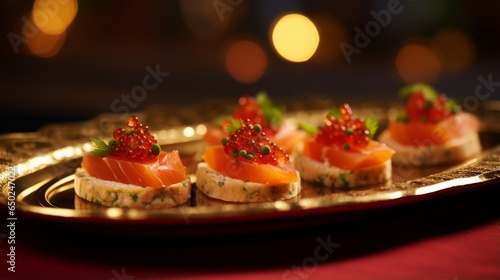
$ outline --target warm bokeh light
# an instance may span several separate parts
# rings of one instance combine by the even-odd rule
[[[78,5],[77,0],[54,1],[36,0],[33,5],[32,15],[31,17],[34,24],[44,33],[54,35],[63,33],[72,22],[75,17],[78,10]]]
[[[436,51],[441,62],[444,71],[452,73],[458,73],[467,69],[474,61],[476,57],[476,48],[474,42],[468,34],[458,29],[450,28],[440,30],[433,38],[433,42],[436,47]]]
[[[437,57],[428,47],[417,44],[409,44],[402,47],[397,54],[395,62],[396,68],[402,79],[407,83],[415,83],[419,82],[428,83],[435,81],[440,72],[441,67]]]
[[[248,40],[241,40],[232,44],[227,51],[225,57],[225,65],[230,75],[236,80],[243,83],[252,83],[261,78],[267,67],[267,57],[262,47],[256,43]]]
[[[38,56],[43,57],[51,57],[56,55],[62,47],[65,41],[66,37],[66,32],[59,34],[54,35],[46,34],[42,32],[37,32],[35,36],[31,37],[27,42],[28,48],[31,53]]]
[[[288,14],[278,20],[272,29],[271,36],[272,44],[279,55],[288,60],[294,62],[303,62],[309,60],[316,50],[320,40],[318,31],[313,22],[303,15],[297,14]]]

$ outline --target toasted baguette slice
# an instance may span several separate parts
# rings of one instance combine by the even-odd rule
[[[416,166],[433,166],[437,165],[458,163],[470,158],[480,153],[481,151],[481,146],[478,135],[477,133],[470,133],[459,138],[453,139],[441,145],[432,145],[418,146],[404,145],[399,143],[392,138],[388,130],[384,130],[379,137],[379,141],[384,143],[396,151],[396,153],[392,159],[394,164],[400,164]]]
[[[112,181],[103,180],[89,176],[83,168],[77,168],[75,176],[74,185],[75,193],[80,197],[86,200],[100,205],[109,206],[137,208],[169,208],[186,203],[190,199],[191,193],[191,183],[188,175],[184,181],[162,188],[143,187],[130,184],[126,184]]]
[[[391,160],[387,160],[383,165],[353,170],[346,170],[336,167],[330,166],[326,163],[317,161],[305,156],[297,150],[294,154],[294,163],[295,167],[300,174],[303,180],[334,188],[351,188],[377,184],[389,181],[391,178],[392,169]]]
[[[298,195],[301,189],[300,178],[299,174],[297,173],[298,181],[289,184],[277,185],[273,185],[250,182],[232,178],[225,176],[210,168],[204,161],[198,164],[196,173],[197,179],[196,185],[198,189],[206,195],[210,197],[226,201],[235,202],[260,202],[284,200],[292,198]]]

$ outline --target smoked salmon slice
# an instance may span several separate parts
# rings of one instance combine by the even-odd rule
[[[396,121],[390,122],[389,127],[390,136],[396,141],[402,144],[415,146],[436,145],[440,145],[452,139],[461,137],[471,133],[477,133],[479,126],[479,121],[476,116],[465,112],[461,112],[446,119],[436,124],[419,122],[408,122],[408,123]]]
[[[136,162],[128,160],[124,157],[108,156],[93,156],[89,153],[84,154],[82,161],[82,166],[90,176],[105,180],[114,181],[122,183],[146,187],[161,188],[183,181],[186,177],[186,172],[179,155],[178,151],[166,152],[162,151],[158,156],[151,160],[143,162]]]
[[[281,125],[275,134],[268,135],[269,139],[283,149],[286,153],[290,154],[298,143],[305,137],[305,133],[303,131],[299,131],[293,123],[286,121]],[[209,145],[217,145],[221,143],[221,139],[228,136],[228,132],[225,132],[225,128],[218,127],[214,125],[209,125],[206,133],[203,137],[203,141]]]
[[[259,164],[257,163],[235,158],[224,152],[224,147],[220,145],[216,145],[212,146],[206,147],[203,157],[208,166],[223,175],[239,180],[272,185],[275,184],[287,184],[298,181],[298,177],[295,169],[292,164],[289,163],[277,165],[265,164]]]
[[[330,166],[334,166],[346,170],[354,170],[374,166],[378,166],[382,165],[394,155],[395,151],[383,144],[372,140],[369,141],[367,146],[361,149],[357,149],[353,147],[347,151],[341,147],[335,146],[326,146],[317,142],[312,136],[304,141],[303,154],[317,161],[323,162],[327,161]]]

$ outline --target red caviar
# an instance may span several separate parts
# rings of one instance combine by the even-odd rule
[[[270,141],[260,124],[253,124],[250,119],[247,119],[241,122],[241,127],[237,128],[234,132],[230,133],[228,137],[222,139],[222,143],[224,147],[224,151],[236,158],[246,160],[260,164],[266,164],[277,165],[287,163],[289,162],[289,156],[285,153],[281,147],[279,147],[274,143]]]
[[[336,110],[333,110],[325,117],[324,124],[319,127],[315,140],[327,146],[335,145],[343,148],[347,150],[353,147],[362,148],[368,145],[370,138],[370,133],[365,124],[365,120],[362,118],[353,118],[352,111],[348,104],[344,104]]]
[[[129,159],[134,160],[147,160],[156,157],[160,151],[157,141],[154,136],[150,134],[148,126],[139,122],[139,118],[133,114],[129,119],[125,128],[119,128],[114,131],[113,136],[115,141],[111,140],[109,144],[113,150],[109,155],[118,156],[125,156]]]
[[[277,127],[270,124],[265,115],[264,110],[260,104],[255,97],[251,96],[241,96],[238,101],[240,106],[233,114],[232,118],[235,119],[250,120],[254,124],[260,124],[264,132],[269,136],[274,135],[277,131]]]
[[[454,107],[450,108],[452,106],[449,99],[443,93],[431,99],[425,97],[422,91],[418,91],[410,96],[405,107],[405,110],[408,117],[408,121],[413,122],[417,121],[425,123],[436,123],[448,118],[456,113],[456,109]]]

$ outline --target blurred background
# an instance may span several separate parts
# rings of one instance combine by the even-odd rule
[[[169,1],[109,1],[37,0],[33,1],[2,1],[0,14],[2,41],[1,108],[0,115],[4,121],[0,126],[0,133],[36,130],[48,123],[85,121],[101,113],[120,113],[143,110],[155,104],[179,107],[200,104],[208,100],[223,99],[236,103],[238,97],[264,90],[278,102],[319,97],[342,102],[353,100],[395,100],[400,87],[408,83],[426,82],[460,101],[467,100],[471,102],[500,99],[499,49],[500,27],[500,1],[409,0],[333,1],[201,0]],[[483,84],[479,96],[475,89]]]

